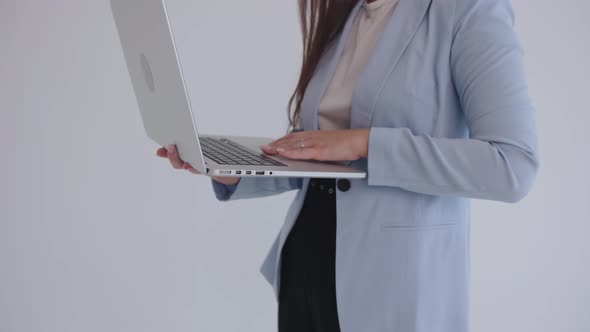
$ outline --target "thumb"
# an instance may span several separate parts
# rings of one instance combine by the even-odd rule
[[[183,169],[185,169],[194,174],[198,174],[197,175],[203,174],[201,172],[195,169],[189,164],[185,162],[183,165]]]

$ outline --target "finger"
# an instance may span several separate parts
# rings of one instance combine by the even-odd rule
[[[282,147],[278,147],[277,152],[282,156],[290,159],[305,160],[309,160],[316,159],[318,154],[317,149],[311,147],[307,149],[307,147],[302,149],[300,148],[291,149]]]
[[[276,148],[274,146],[266,145],[268,146],[263,146],[259,148],[265,153],[271,155],[276,155],[277,153]]]
[[[297,140],[286,141],[282,144],[275,147],[275,150],[281,149],[286,150],[296,150],[314,148],[316,144],[314,144],[314,141],[309,140],[311,139],[307,139],[301,140],[301,139],[297,139]]]
[[[281,141],[276,141],[276,143],[272,143],[269,145],[261,147],[262,150],[266,153],[271,155],[275,155],[278,154],[277,149],[277,148],[281,147],[292,146],[287,140],[279,140]]]
[[[264,146],[260,146],[263,151],[273,152],[278,144],[283,141],[283,138],[276,140],[271,142]]]
[[[178,154],[178,152],[175,145],[169,145],[167,148],[168,153],[168,157],[171,164],[175,169],[182,169],[183,162],[180,158]]]
[[[168,153],[166,149],[164,148],[159,148],[157,151],[157,156],[164,158],[168,158]]]
[[[195,174],[199,175],[202,173],[192,167],[191,165],[185,162],[183,165],[183,169],[187,170],[192,173]]]
[[[291,149],[296,148],[305,148],[310,147],[314,144],[310,136],[303,136],[302,132],[297,132],[290,135],[278,141],[273,145],[265,149],[266,151],[275,152],[279,148]]]
[[[290,141],[294,140],[294,139],[298,133],[291,133],[289,134],[284,136],[268,144],[267,147],[272,147],[276,148],[279,145],[281,145],[288,141]]]
[[[268,154],[276,154],[276,148],[281,145],[285,142],[287,138],[285,137],[279,139],[269,143],[267,145],[263,146],[260,147],[262,151]]]

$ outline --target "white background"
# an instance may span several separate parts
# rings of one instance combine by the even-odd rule
[[[208,178],[172,170],[166,162],[155,157],[156,146],[145,137],[107,1],[55,0],[0,0],[0,332],[275,331],[277,309],[271,290],[257,270],[282,222],[293,193],[263,199],[223,203],[215,201]],[[517,28],[525,46],[531,93],[537,105],[542,167],[534,191],[518,205],[484,201],[473,201],[472,266],[472,331],[584,332],[590,330],[590,240],[590,155],[588,145],[590,53],[589,2],[581,0],[516,0]],[[300,59],[300,40],[295,1],[253,0],[196,1],[168,0],[194,106],[199,109],[199,122],[202,132],[279,136],[286,130],[286,102],[294,86]]]

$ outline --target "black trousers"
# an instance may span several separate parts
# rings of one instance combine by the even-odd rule
[[[336,184],[334,179],[316,179],[310,179],[309,186],[302,209],[283,247],[282,252],[278,318],[279,332],[340,332],[336,303],[335,284],[336,215]]]

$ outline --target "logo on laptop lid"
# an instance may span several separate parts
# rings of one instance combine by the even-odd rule
[[[140,60],[142,69],[144,76],[145,81],[148,87],[153,94],[155,91],[155,82],[153,76],[152,70],[148,60],[144,53],[140,53]]]

